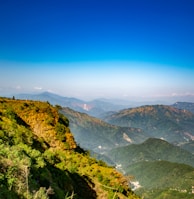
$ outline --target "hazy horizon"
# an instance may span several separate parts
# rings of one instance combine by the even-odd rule
[[[97,0],[47,1],[43,0],[35,1],[8,0],[0,3],[1,30],[0,35],[0,95],[23,93],[39,93],[47,91],[63,96],[89,100],[100,98],[131,99],[136,100],[140,99],[145,100],[183,99],[194,102],[194,28],[193,24],[194,18],[194,1],[188,0],[156,0],[112,0]]]
[[[156,105],[160,104],[165,105],[170,105],[174,104],[178,102],[183,102],[194,103],[194,95],[180,95],[168,96],[142,97],[132,96],[118,97],[120,96],[114,97],[98,97],[94,98],[88,97],[78,97],[62,95],[61,93],[55,93],[51,91],[44,90],[38,91],[19,93],[21,92],[15,93],[4,93],[0,95],[1,97],[5,97],[19,99],[32,99],[36,100],[41,99],[41,96],[47,95],[48,101],[51,96],[51,100],[53,94],[55,99],[60,98],[62,97],[71,99],[72,98],[79,100],[81,100],[87,103],[88,102],[96,101],[97,100],[106,102],[117,105],[124,105],[133,106],[152,105]]]

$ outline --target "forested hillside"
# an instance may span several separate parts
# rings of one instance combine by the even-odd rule
[[[62,108],[61,113],[67,116],[70,122],[70,125],[74,135],[78,143],[82,146],[99,153],[106,151],[119,146],[125,146],[132,143],[140,143],[148,139],[148,137],[144,131],[138,128],[127,127],[123,127],[112,125],[103,121],[103,120],[93,117],[90,116],[84,113],[77,112],[69,108]]]
[[[140,183],[140,188],[136,190],[136,194],[137,193],[143,197],[141,198],[150,199],[191,199],[193,198],[192,189],[194,180],[194,168],[190,166],[183,164],[177,163],[173,163],[168,161],[164,161],[145,161],[139,162],[129,166],[127,169],[127,173],[135,175],[135,179]]]
[[[69,120],[63,115],[58,113],[57,107],[53,107],[49,103],[36,101],[16,100],[12,99],[0,98],[0,198],[9,199],[21,198],[34,199],[45,199],[50,198],[57,199],[66,198],[84,199],[88,198],[93,199],[97,198],[101,199],[114,198],[129,198],[133,199],[138,198],[128,187],[129,179],[116,171],[114,168],[109,167],[103,162],[90,157],[87,152],[80,148],[75,142],[69,127]]]
[[[171,144],[163,140],[154,138],[150,138],[141,144],[135,144],[110,150],[107,155],[113,162],[117,163],[119,169],[130,175],[135,176],[134,182],[131,183],[134,185],[135,192],[141,196],[146,199],[165,199],[163,198],[172,199],[188,199],[193,197],[192,192],[192,188],[194,181],[194,156],[189,152]],[[135,185],[138,181],[138,187]]]
[[[146,105],[148,106],[143,106],[135,108],[126,109],[122,110],[117,113],[114,113],[105,118],[104,117],[105,121],[118,126],[140,128],[146,132],[150,137],[161,138],[171,143],[182,143],[190,141],[194,139],[194,114],[186,110],[181,110],[170,106],[160,105]]]
[[[194,115],[194,103],[188,102],[177,102],[175,103],[171,106],[182,110],[187,110],[193,113]]]
[[[189,152],[185,150],[171,144],[166,141],[159,139],[154,138],[150,138],[144,142],[140,144],[134,144],[123,147],[119,147],[111,150],[107,152],[107,155],[114,161],[119,163],[123,165],[123,168],[127,168],[130,165],[138,162],[145,161],[152,161],[163,160],[180,163],[182,163],[193,166],[194,168],[194,156]]]

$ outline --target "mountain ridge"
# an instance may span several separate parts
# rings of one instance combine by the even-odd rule
[[[51,106],[48,102],[44,102],[28,100],[20,100],[0,98],[0,181],[1,187],[0,194],[0,198],[10,198],[15,199],[24,198],[37,198],[46,199],[51,198],[55,199],[62,198],[66,199],[70,198],[81,199],[89,198],[94,199],[103,199],[117,197],[122,199],[131,198],[135,199],[140,198],[131,191],[128,185],[128,179],[113,168],[108,166],[103,162],[89,156],[89,154],[77,145],[69,127],[69,120],[63,115],[58,112],[58,106]]]
[[[98,116],[103,113],[111,110],[119,110],[126,107],[127,105],[114,104],[108,101],[102,99],[98,99],[90,101],[81,100],[76,98],[70,97],[64,97],[53,93],[47,92],[42,92],[44,93],[34,94],[20,94],[14,95],[15,98],[20,99],[36,100],[43,101],[48,101],[53,105],[57,105],[57,104],[63,107],[68,107],[76,111],[77,111],[89,114],[92,116]]]
[[[188,141],[194,139],[194,114],[186,110],[181,110],[170,106],[164,105],[148,105],[134,108],[124,109],[106,117],[103,119],[108,123],[120,126],[127,127],[141,128],[143,130],[151,137],[161,138],[173,143],[178,143]]]
[[[177,102],[172,105],[171,106],[179,109],[186,110],[187,110],[193,113],[194,115],[194,103],[190,102]]]
[[[140,144],[133,144],[126,146],[116,148],[111,150],[107,152],[108,157],[112,157],[112,161],[117,162],[122,165],[123,168],[127,168],[127,166],[141,161],[154,161],[163,160],[173,162],[181,163],[190,165],[194,168],[194,156],[189,152],[177,146],[175,146],[171,144],[166,141],[156,138],[149,138],[149,139]]]
[[[126,127],[121,127],[109,124],[100,119],[90,116],[84,113],[78,112],[75,111],[69,108],[63,108],[62,107],[61,112],[62,113],[68,117],[70,122],[70,126],[74,134],[75,138],[80,145],[94,151],[102,153],[103,151],[108,150],[115,147],[129,144],[134,143],[141,143],[141,142],[146,140],[148,137],[142,130],[138,128]],[[83,138],[87,136],[87,141]]]

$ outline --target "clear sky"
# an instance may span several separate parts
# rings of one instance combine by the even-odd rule
[[[159,98],[165,96],[194,95],[194,0],[188,0],[22,0],[0,0],[0,94],[50,91],[64,96],[85,99],[92,99],[101,97],[108,98],[112,97],[129,99],[135,97]]]

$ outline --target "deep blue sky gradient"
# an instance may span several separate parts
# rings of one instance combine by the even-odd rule
[[[34,88],[48,90],[59,93],[63,95],[81,97],[107,97],[115,97],[136,95],[137,96],[147,96],[181,94],[187,93],[194,94],[194,1],[190,0],[80,0],[22,0],[0,0],[0,66],[1,70],[0,79],[0,91],[12,91],[17,88],[17,92],[32,91]]]

